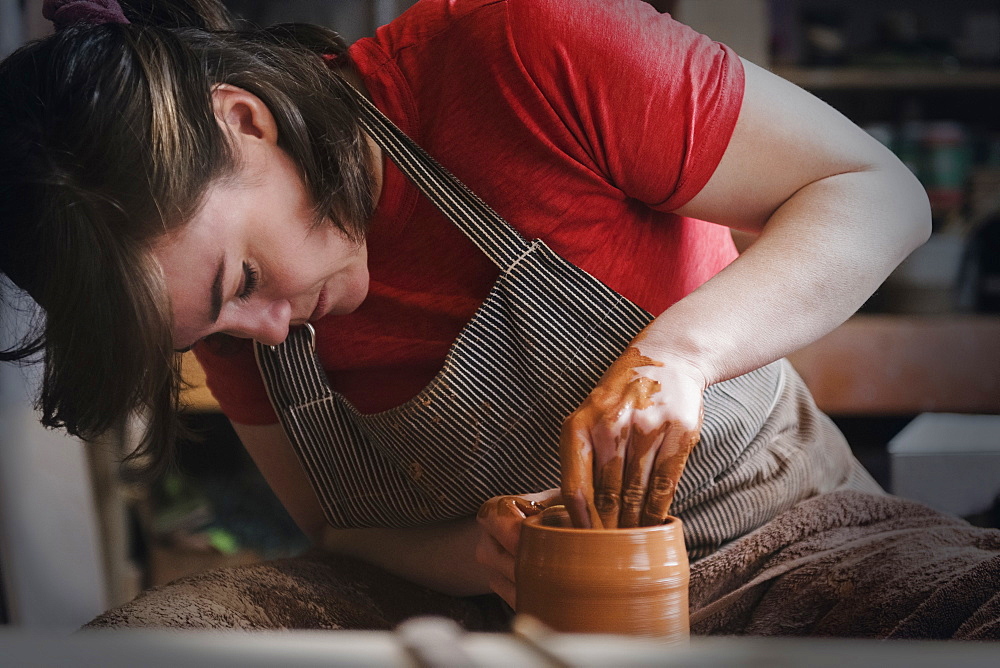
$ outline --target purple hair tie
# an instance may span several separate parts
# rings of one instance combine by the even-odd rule
[[[53,22],[56,30],[60,30],[75,23],[86,23],[94,25],[113,23],[126,24],[130,23],[125,16],[121,7],[116,0],[44,0],[42,10],[43,17]]]

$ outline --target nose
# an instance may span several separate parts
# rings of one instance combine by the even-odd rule
[[[261,301],[251,305],[247,305],[228,328],[241,338],[251,338],[265,345],[277,345],[281,343],[287,338],[291,316],[291,305],[287,300]]]

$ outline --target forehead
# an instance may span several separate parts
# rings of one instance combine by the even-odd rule
[[[198,212],[189,220],[159,237],[152,246],[152,255],[159,267],[170,306],[173,338],[178,347],[183,347],[200,338],[211,321],[213,283],[223,278],[217,275],[226,257],[242,243],[240,219],[244,213],[236,198],[229,196],[226,187],[210,190]]]
[[[206,196],[199,210],[187,221],[161,235],[152,246],[153,254],[170,286],[175,283],[183,284],[203,274],[213,275],[214,267],[204,266],[209,259],[218,257],[220,250],[237,241],[239,226],[235,224],[241,213],[234,198],[228,197],[225,189],[212,189]]]

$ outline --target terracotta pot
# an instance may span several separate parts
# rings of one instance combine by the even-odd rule
[[[516,562],[517,613],[531,615],[557,631],[655,636],[669,641],[686,642],[689,634],[688,607],[689,566],[680,519],[670,517],[664,525],[626,529],[572,529],[565,510],[557,506],[524,520]]]

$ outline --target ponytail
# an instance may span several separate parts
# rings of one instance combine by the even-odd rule
[[[170,29],[193,28],[218,31],[231,29],[235,27],[231,17],[225,7],[215,0],[136,0],[121,2],[114,0],[45,0],[42,7],[43,17],[53,22],[57,31],[77,23],[96,25],[111,23],[133,23]]]
[[[126,0],[119,3],[127,19],[132,23],[169,29],[194,28],[209,31],[223,31],[236,29],[236,24],[232,16],[222,3],[217,0]]]

